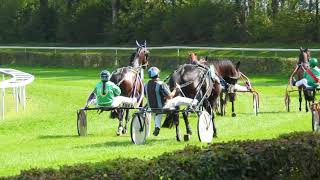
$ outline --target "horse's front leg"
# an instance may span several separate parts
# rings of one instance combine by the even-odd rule
[[[302,94],[300,88],[299,90],[299,111],[301,111],[302,98]]]
[[[189,114],[190,113],[186,112],[181,113],[183,114],[184,121],[186,126],[186,131],[188,135],[192,135],[192,129],[188,120],[188,116]]]
[[[232,117],[236,117],[236,113],[233,111],[235,111],[234,104],[234,98],[231,98],[232,108]]]
[[[123,110],[118,110],[119,112],[118,116],[119,122],[117,133],[118,136],[122,135],[123,129]]]
[[[126,134],[127,132],[127,126],[129,119],[129,109],[128,109],[124,112],[126,113],[125,118],[125,125],[122,131],[123,134]]]
[[[174,114],[174,123],[176,127],[176,137],[177,141],[181,142],[179,141],[181,141],[181,136],[179,126],[179,113],[178,112]]]

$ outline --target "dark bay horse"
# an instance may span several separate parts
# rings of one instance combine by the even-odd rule
[[[299,56],[297,69],[296,69],[294,73],[295,73],[297,80],[299,80],[303,79],[304,70],[305,68],[309,68],[308,65],[308,64],[310,57],[310,51],[307,49],[309,48],[303,49],[301,46]],[[299,98],[299,111],[301,111],[302,99],[302,90],[304,94],[305,104],[306,113],[309,110],[308,105],[310,106],[310,102],[315,100],[315,90],[305,90],[305,87],[301,86],[299,88],[298,86]]]
[[[221,115],[225,115],[225,109],[227,101],[230,100],[230,101],[232,105],[232,116],[235,117],[236,115],[234,106],[234,102],[236,98],[236,90],[235,85],[237,84],[238,80],[241,76],[241,74],[239,70],[240,62],[238,62],[235,67],[232,62],[229,60],[224,60],[220,61],[213,61],[213,64],[215,68],[216,72],[216,73],[220,79],[220,81],[221,85],[225,88],[221,91],[220,95],[220,111]]]
[[[216,134],[216,129],[214,123],[214,116],[213,107],[220,92],[220,85],[209,76],[207,68],[201,67],[197,65],[185,64],[180,66],[177,70],[172,73],[169,80],[169,86],[171,90],[175,89],[179,84],[179,87],[175,95],[176,96],[183,96],[194,99],[194,98],[198,100],[207,111],[212,115],[212,119],[214,130],[214,134]],[[164,123],[163,122],[163,127],[170,127],[175,123],[176,131],[176,137],[178,141],[181,141],[181,137],[179,127],[179,113],[175,112],[168,115]],[[185,122],[187,134],[189,135],[193,134],[188,120],[188,112],[183,112],[183,117]]]
[[[207,67],[211,65],[214,65],[215,72],[214,72],[218,77],[220,81],[220,83],[223,88],[220,94],[219,93],[220,98],[218,103],[215,104],[215,109],[219,102],[220,107],[220,113],[221,115],[225,115],[225,110],[226,104],[229,99],[232,104],[232,117],[236,116],[234,105],[234,103],[236,96],[236,91],[235,84],[236,86],[238,80],[241,76],[241,74],[239,70],[240,62],[238,62],[235,67],[232,62],[229,60],[225,60],[208,62],[208,58],[207,57],[198,59],[197,55],[195,53],[191,52],[189,55],[189,59],[191,63],[197,62],[196,64],[202,65]]]
[[[121,96],[130,97],[136,97],[141,107],[143,103],[144,92],[143,83],[143,73],[142,69],[146,68],[148,64],[149,52],[146,46],[146,41],[144,44],[140,44],[136,41],[137,47],[138,45],[136,52],[133,53],[130,59],[130,63],[128,67],[119,68],[112,73],[110,80],[120,87],[121,91]],[[127,131],[127,124],[129,120],[129,109],[125,110],[121,109],[117,109],[111,112],[111,117],[114,118],[118,117],[119,121],[119,125],[117,135],[125,134]],[[125,124],[123,127],[123,117],[125,113]]]

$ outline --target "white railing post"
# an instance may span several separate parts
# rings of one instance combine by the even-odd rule
[[[16,112],[20,111],[19,110],[19,98],[20,100],[19,93],[19,89],[18,88],[20,87],[16,87],[16,91],[15,89],[16,95]]]
[[[180,50],[181,49],[177,48],[177,56],[180,57]]]
[[[5,99],[4,88],[1,88],[1,116],[3,120],[4,118],[5,105],[4,101],[5,101],[4,97]]]
[[[117,68],[118,64],[118,50],[116,48],[115,53],[115,65]]]
[[[26,104],[26,86],[22,86],[22,98],[23,106],[23,110],[25,110]]]

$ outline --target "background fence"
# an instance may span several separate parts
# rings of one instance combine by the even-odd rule
[[[182,50],[197,50],[218,51],[234,51],[241,52],[241,55],[245,55],[246,52],[273,52],[275,57],[277,57],[279,52],[297,52],[299,51],[298,47],[297,49],[271,48],[240,48],[218,47],[202,47],[180,46],[164,46],[162,47],[148,47],[148,49],[153,50],[175,50],[177,55],[175,56],[180,57],[181,53],[179,52]],[[96,50],[100,51],[103,50],[114,51],[114,55],[117,56],[120,50],[121,51],[130,50],[134,50],[137,48],[131,47],[35,47],[15,46],[0,46],[0,51],[1,49],[14,50],[22,50],[26,53],[29,51],[39,50],[43,50],[52,51],[55,53],[60,50],[66,51],[67,50],[72,50],[83,51],[88,54],[88,51]],[[320,49],[310,49],[311,52],[320,52]]]

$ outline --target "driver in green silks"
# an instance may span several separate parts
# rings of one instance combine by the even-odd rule
[[[99,107],[103,107],[107,106],[114,107],[118,107],[122,104],[127,104],[132,105],[134,106],[137,102],[137,98],[134,97],[132,98],[121,96],[120,97],[121,92],[120,88],[115,84],[113,82],[109,81],[110,77],[110,73],[106,70],[103,70],[100,74],[101,82],[97,83],[93,91],[90,95],[86,103],[85,107],[87,107],[91,104],[93,104]]]
[[[93,91],[89,97],[87,101],[86,106],[87,108],[92,102],[95,104],[99,106],[112,106],[115,97],[120,95],[121,93],[121,91],[119,87],[109,80],[110,76],[110,74],[107,70],[103,70],[100,74],[101,81],[97,83]]]
[[[308,87],[317,88],[319,86],[320,80],[320,70],[317,66],[318,64],[318,60],[315,58],[311,58],[309,61],[310,68],[310,72],[305,71],[303,75],[303,79],[300,80],[296,82],[294,81],[293,80],[292,85],[299,86],[304,85],[307,89]],[[315,77],[312,77],[313,76]]]

